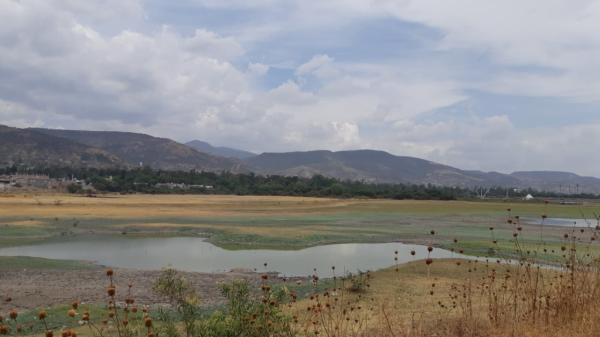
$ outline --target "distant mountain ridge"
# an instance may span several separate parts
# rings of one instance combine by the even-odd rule
[[[529,179],[543,180],[551,182],[583,182],[596,183],[600,182],[600,179],[594,177],[586,176],[581,176],[574,173],[558,171],[519,171],[511,173],[511,175]]]
[[[570,172],[552,171],[519,171],[511,173],[511,176],[515,176],[522,180],[524,184],[528,184],[538,189],[553,190],[557,190],[556,186],[560,192],[567,193],[572,186],[572,192],[577,191],[584,191],[592,193],[598,193],[595,189],[593,191],[589,191],[591,187],[597,186],[600,187],[600,179],[588,176],[581,176]]]
[[[247,158],[246,161],[267,174],[294,175],[306,177],[316,174],[342,179],[361,180],[374,183],[392,183],[397,182],[455,186],[492,185],[492,181],[499,183],[518,183],[520,179],[499,173],[490,173],[466,171],[445,165],[413,157],[396,156],[383,151],[367,150],[342,151],[336,152],[318,150],[316,151],[280,153],[264,153],[255,157]]]
[[[268,174],[272,174],[307,177],[317,174],[341,179],[360,180],[373,183],[405,183],[468,187],[485,187],[500,186],[508,188],[531,188],[565,193],[569,184],[574,185],[579,183],[578,192],[596,193],[596,189],[600,188],[600,179],[591,177],[582,177],[572,173],[539,171],[517,172],[510,174],[465,170],[413,157],[397,156],[382,151],[368,150],[341,151],[337,152],[318,150],[316,151],[280,153],[264,153],[257,156],[244,159],[258,169]]]
[[[396,183],[429,184],[436,186],[485,187],[528,188],[566,193],[598,193],[600,189],[600,178],[586,177],[567,172],[547,171],[518,171],[510,174],[465,170],[418,158],[393,155],[384,151],[366,150],[342,151],[334,152],[326,150],[299,152],[253,154],[249,152],[227,148],[216,148],[205,142],[188,142],[208,150],[223,149],[238,151],[237,155],[254,155],[243,160],[233,157],[227,158],[167,139],[143,134],[126,132],[65,130],[33,128],[21,129],[0,125],[0,165],[11,165],[16,162],[29,165],[38,164],[96,168],[112,167],[135,168],[141,163],[156,169],[171,170],[202,170],[214,172],[229,171],[235,173],[253,173],[265,175],[279,175],[308,177],[318,174],[343,180],[356,180],[372,183]]]
[[[257,154],[250,152],[231,148],[227,147],[215,147],[210,144],[209,143],[197,140],[192,140],[192,141],[185,143],[185,145],[196,148],[202,151],[225,157],[226,158],[234,158],[243,159],[251,157],[258,155]]]
[[[247,173],[255,171],[249,164],[238,159],[218,156],[184,145],[169,139],[155,137],[143,134],[127,132],[97,131],[64,130],[36,128],[32,130],[49,135],[64,138],[76,142],[101,149],[111,153],[134,165],[149,165],[154,168],[168,170],[199,170],[219,172],[224,170],[239,173]]]
[[[133,166],[131,164],[112,154],[106,151],[66,139],[42,133],[29,129],[21,129],[0,125],[0,164],[6,165],[18,162],[29,165],[32,164],[40,164],[66,166],[107,168],[108,167],[121,167],[128,168]]]

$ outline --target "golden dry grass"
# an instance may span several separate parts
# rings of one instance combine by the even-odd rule
[[[108,217],[113,218],[135,218],[172,216],[183,217],[249,217],[259,215],[289,215],[287,216],[327,213],[334,212],[338,209],[347,207],[352,203],[333,199],[280,197],[248,197],[226,196],[162,195],[139,195],[113,196],[105,198],[91,198],[68,195],[42,195],[33,197],[26,197],[4,198],[0,200],[0,217],[60,217],[66,215],[79,218],[91,217],[96,218]]]
[[[384,242],[397,241],[444,246],[451,237],[459,235],[466,248],[477,253],[485,252],[489,246],[488,234],[480,229],[488,222],[504,220],[501,215],[507,207],[507,203],[443,201],[338,199],[268,196],[176,195],[107,195],[97,198],[89,198],[77,195],[44,193],[37,195],[17,195],[13,198],[0,198],[0,224],[5,226],[0,226],[0,239],[8,237],[47,237],[62,232],[86,233],[90,232],[162,234],[204,234],[217,244],[244,244],[276,246],[300,246],[342,242]],[[551,205],[552,217],[579,217],[580,208],[575,206]],[[537,217],[544,212],[544,205],[529,203],[513,205],[524,216]],[[434,242],[426,238],[427,230],[433,227],[440,231]],[[585,205],[580,209],[588,213],[594,210],[596,205]],[[42,222],[37,224],[21,222],[31,219]],[[14,227],[10,223],[20,223]]]
[[[306,335],[315,335],[314,331],[320,331],[319,336],[483,336],[525,336],[529,337],[548,336],[596,336],[599,327],[597,311],[590,311],[584,321],[543,324],[520,320],[500,326],[493,326],[485,317],[489,303],[484,300],[474,304],[479,320],[475,329],[461,326],[461,321],[465,319],[465,313],[459,309],[445,309],[441,307],[440,302],[450,308],[452,300],[448,296],[453,286],[460,286],[488,274],[492,268],[503,270],[509,266],[490,262],[488,269],[483,261],[476,262],[462,259],[438,259],[431,265],[430,276],[427,276],[424,260],[419,260],[398,266],[398,271],[393,267],[371,273],[368,290],[360,293],[348,292],[339,298],[351,299],[346,308],[354,308],[353,312],[348,314],[351,319],[343,332],[336,334],[327,333],[325,327],[330,319],[336,319],[336,314],[315,316],[305,309],[320,302],[326,314],[325,303],[334,303],[334,297],[324,297],[302,300],[292,304],[285,311],[291,315],[295,315],[300,319],[295,328],[299,336],[305,336],[303,332],[304,326],[308,327]],[[75,327],[76,332],[85,334],[89,330],[85,327]],[[548,276],[557,272],[552,270],[545,270],[541,272]],[[296,286],[292,284],[287,286],[292,293]],[[457,261],[461,262],[460,266],[455,265]]]
[[[481,282],[482,278],[488,278],[494,269],[497,273],[503,273],[508,269],[514,272],[517,268],[502,263],[456,259],[435,259],[428,278],[424,260],[398,265],[398,271],[393,267],[371,273],[368,290],[360,293],[346,292],[342,297],[351,299],[349,307],[357,307],[362,304],[362,315],[352,315],[346,332],[339,334],[323,333],[330,321],[339,322],[337,318],[342,307],[337,301],[339,307],[330,311],[324,307],[317,315],[307,316],[305,308],[324,303],[333,303],[332,297],[305,299],[293,304],[288,310],[303,319],[319,323],[315,326],[326,336],[475,336],[598,336],[600,315],[597,310],[590,310],[594,306],[582,306],[578,311],[588,309],[587,314],[566,311],[549,320],[534,320],[528,315],[524,317],[517,316],[514,321],[496,325],[488,317],[489,309],[497,305],[490,302],[486,286],[492,286],[489,281]],[[459,303],[453,309],[453,303],[461,300],[450,297],[457,294],[455,288],[463,288],[472,293],[472,308],[471,312]],[[539,276],[549,279],[566,272],[550,269],[540,269]],[[598,283],[597,274],[579,274],[575,277],[580,281],[586,280],[594,284]],[[550,284],[537,285],[536,292],[554,291]],[[522,274],[516,276],[516,283],[529,283],[529,276]],[[578,297],[596,297],[592,292]],[[528,294],[516,293],[519,302],[521,297]],[[356,302],[356,298],[360,295],[360,302]],[[500,309],[512,309],[512,303],[509,307]],[[573,304],[579,301],[573,298]],[[461,261],[460,267],[455,263]],[[353,324],[355,318],[360,320]],[[360,325],[360,332],[356,327]]]
[[[369,285],[364,292],[357,292],[345,291],[344,296],[338,291],[339,298],[350,298],[353,307],[362,306],[363,332],[379,328],[385,328],[388,319],[394,330],[403,331],[411,328],[413,322],[420,322],[426,318],[437,317],[444,314],[438,305],[438,301],[448,304],[448,290],[452,284],[460,283],[470,265],[469,260],[460,259],[443,259],[435,260],[431,266],[429,278],[427,274],[427,269],[424,259],[400,265],[397,272],[396,267],[392,267],[370,273],[371,277],[367,281]],[[316,303],[317,299],[307,298],[296,303],[289,309],[291,313],[302,316],[307,307]],[[337,286],[349,289],[350,283],[347,279],[343,281],[339,280],[342,275],[337,275]],[[362,296],[359,304],[355,301],[358,295]],[[461,267],[456,265],[456,261],[462,261]],[[296,288],[292,285],[288,288],[292,291]],[[328,301],[332,303],[335,298],[331,297]],[[325,321],[332,318],[325,316]],[[326,278],[332,275],[321,275]],[[382,308],[386,307],[385,314]]]
[[[72,195],[62,195],[42,194],[0,199],[0,216],[60,216],[65,214],[81,217],[98,217],[109,216],[115,218],[148,217],[175,215],[182,217],[192,216],[205,217],[232,216],[281,215],[298,216],[314,214],[334,214],[342,212],[363,213],[382,213],[391,212],[437,216],[441,214],[453,215],[477,215],[498,214],[506,208],[507,203],[455,202],[444,201],[388,200],[374,200],[352,199],[347,200],[320,198],[263,196],[179,195],[108,195],[104,198],[90,198]],[[554,206],[554,215],[579,215],[579,207],[569,206]],[[518,204],[523,213],[541,214],[544,205],[536,204]],[[594,210],[598,205],[591,204],[583,206],[583,210]]]
[[[442,215],[482,215],[499,214],[505,210],[507,203],[458,202],[454,201],[376,200],[352,199],[346,200],[321,198],[266,196],[176,195],[107,195],[101,198],[90,198],[73,195],[40,194],[0,199],[0,217],[58,217],[66,215],[83,218],[88,217],[134,218],[171,216],[186,217],[244,217],[280,215],[297,216],[348,213],[399,213],[427,215],[438,217]],[[556,206],[553,210],[554,215],[571,216],[579,216],[579,208],[574,206]],[[536,204],[519,204],[522,213],[541,214],[544,205]],[[596,204],[582,206],[584,211],[597,208]]]
[[[7,224],[12,226],[29,227],[42,227],[46,224],[44,222],[40,221],[33,220],[29,220],[27,221],[20,221],[8,222]]]

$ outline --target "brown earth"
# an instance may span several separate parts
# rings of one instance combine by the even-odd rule
[[[0,312],[4,313],[14,309],[20,312],[48,308],[63,305],[67,305],[76,300],[83,306],[88,305],[98,306],[107,305],[109,299],[106,290],[110,282],[103,268],[88,270],[63,271],[49,270],[23,270],[3,271],[0,275],[0,296],[12,296],[10,306],[4,301],[0,301]],[[148,270],[114,269],[113,281],[116,286],[116,297],[123,301],[127,294],[128,284],[132,283],[131,295],[135,300],[136,305],[152,308],[166,304],[166,299],[151,290],[156,279],[161,274],[161,270]],[[219,283],[246,278],[255,289],[259,290],[262,281],[261,274],[244,269],[240,269],[225,273],[213,273],[181,272],[181,275],[192,282],[199,294],[203,306],[212,306],[226,304],[218,288]],[[271,273],[270,282],[282,282]]]

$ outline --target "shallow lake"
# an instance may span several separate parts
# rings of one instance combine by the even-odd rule
[[[0,248],[0,256],[26,256],[56,259],[83,260],[94,261],[100,265],[120,268],[141,269],[159,269],[170,264],[176,269],[203,272],[224,272],[236,268],[246,268],[264,271],[264,262],[268,263],[268,271],[276,271],[285,276],[304,276],[313,274],[316,267],[319,276],[326,277],[331,276],[331,266],[335,266],[336,275],[342,274],[344,270],[354,272],[367,269],[374,270],[394,265],[394,251],[398,250],[398,264],[412,261],[411,250],[416,250],[415,259],[427,258],[427,250],[426,246],[397,243],[361,244],[339,244],[311,247],[300,250],[228,250],[220,248],[198,237],[143,237],[90,234],[86,235],[54,237],[35,244]],[[431,254],[432,258],[450,258],[452,252],[435,248]]]
[[[579,228],[584,227],[588,227],[588,222],[591,227],[595,227],[598,223],[595,219],[588,219],[587,222],[581,218],[577,219],[555,218],[545,218],[544,221],[544,225],[552,226],[567,227],[574,227]],[[539,225],[542,223],[542,219],[524,218],[525,222],[529,224]]]

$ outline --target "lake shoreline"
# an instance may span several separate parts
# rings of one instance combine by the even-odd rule
[[[67,235],[11,247],[0,248],[0,256],[26,256],[36,258],[47,258],[57,260],[76,260],[97,261],[96,264],[119,268],[141,270],[158,270],[162,267],[172,264],[174,268],[182,270],[207,273],[228,271],[237,268],[250,268],[256,271],[265,270],[263,264],[268,263],[269,269],[277,271],[283,276],[297,276],[312,275],[315,269],[323,276],[332,275],[331,267],[335,265],[337,274],[362,270],[374,270],[387,267],[394,263],[394,257],[399,258],[398,263],[413,261],[411,251],[415,251],[418,259],[430,257],[434,258],[449,257],[453,254],[447,250],[437,248],[428,253],[426,245],[409,244],[396,242],[384,243],[344,243],[307,247],[297,250],[245,249],[259,247],[241,246],[239,250],[230,250],[219,247],[201,237],[193,236],[135,236],[95,234],[73,236]]]
[[[0,313],[14,309],[20,312],[48,308],[63,305],[67,305],[76,300],[83,306],[107,306],[106,288],[110,283],[106,276],[106,268],[98,268],[83,270],[42,270],[36,269],[3,271],[0,275],[0,293],[13,297],[9,309],[3,300],[0,306]],[[253,288],[258,289],[262,283],[261,273],[241,269],[220,273],[207,273],[180,271],[182,276],[193,282],[201,297],[202,305],[206,307],[224,305],[227,301],[221,296],[218,284],[224,282],[230,282],[236,279],[247,279]],[[139,306],[147,306],[151,308],[167,304],[163,298],[151,290],[153,284],[162,271],[156,270],[114,269],[114,280],[117,290],[117,300],[123,300],[127,295],[128,283],[132,284],[131,295]],[[276,273],[268,272],[271,277],[270,282],[279,283],[284,282],[279,278],[274,277]],[[301,279],[306,278],[288,278],[288,283]]]

